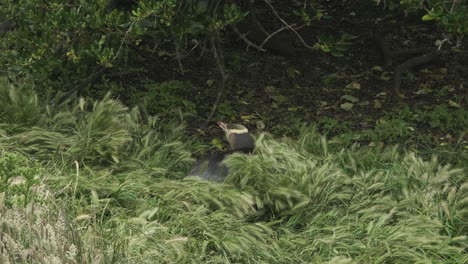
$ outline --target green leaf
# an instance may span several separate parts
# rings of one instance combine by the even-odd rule
[[[382,108],[382,104],[380,100],[374,100],[373,103],[374,103],[374,107],[375,109],[379,109]]]
[[[295,78],[296,75],[300,73],[298,70],[293,67],[288,67],[287,69],[287,73],[288,77],[293,78]]]
[[[346,88],[351,89],[355,89],[359,90],[361,87],[362,86],[358,83],[353,81],[354,82],[352,82],[347,85],[346,84]]]
[[[340,105],[341,108],[347,111],[349,111],[353,108],[354,104],[350,103],[344,103]]]
[[[428,14],[427,14],[422,17],[422,21],[428,21],[433,20],[436,18]]]
[[[357,102],[360,100],[358,99],[357,98],[350,95],[344,95],[340,97],[342,98],[340,99],[344,99],[353,103]]]
[[[457,103],[452,100],[449,100],[448,103],[449,105],[456,108],[460,108],[461,106]]]
[[[211,142],[211,144],[217,148],[218,149],[222,149],[223,147],[223,143],[222,143],[223,141],[218,138],[214,138]]]

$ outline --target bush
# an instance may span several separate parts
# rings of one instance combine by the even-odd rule
[[[84,80],[100,78],[105,71],[124,72],[141,67],[141,54],[145,54],[145,58],[150,57],[154,65],[163,64],[168,57],[180,59],[187,53],[197,39],[218,31],[242,19],[247,14],[241,12],[237,4],[224,2],[219,5],[208,5],[210,1],[188,1],[180,2],[173,0],[149,1],[138,1],[126,7],[119,6],[117,1],[100,0],[94,1],[68,1],[58,0],[41,2],[26,0],[17,1],[5,0],[0,7],[0,16],[4,17],[14,25],[14,29],[0,39],[0,70],[28,79],[39,87],[48,89],[39,94],[45,95],[61,90],[69,90]]]
[[[444,31],[456,34],[463,35],[468,32],[468,21],[466,18],[468,15],[468,6],[466,2],[454,0],[450,1],[434,0],[430,1],[408,0],[392,0],[390,1],[382,1],[391,9],[399,8],[401,7],[405,8],[407,13],[417,10],[425,10],[427,13],[422,18],[423,21],[428,21],[433,20],[437,21]],[[379,0],[375,2],[382,2]]]

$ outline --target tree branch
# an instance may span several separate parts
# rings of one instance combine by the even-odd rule
[[[271,4],[268,0],[264,0],[265,3],[270,7],[274,14],[284,25],[285,26],[295,34],[305,47],[309,48],[310,49],[316,49],[312,46],[308,45],[299,33],[279,15],[276,10]]]
[[[211,36],[210,38],[210,42],[212,47],[214,58],[215,58],[217,67],[221,75],[222,79],[221,85],[210,113],[206,121],[205,120],[205,124],[207,127],[212,118],[216,110],[220,100],[225,91],[226,81],[227,83],[228,76],[225,69],[223,55],[222,56],[222,51],[218,46],[215,36]]]

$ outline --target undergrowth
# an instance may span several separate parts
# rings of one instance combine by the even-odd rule
[[[129,109],[109,96],[97,101],[81,99],[60,105],[39,102],[28,87],[12,87],[4,83],[0,87],[0,146],[3,150],[0,156],[0,263],[464,263],[468,262],[468,228],[468,185],[466,171],[440,162],[435,156],[427,161],[414,154],[401,154],[397,148],[338,148],[311,128],[302,129],[299,138],[278,140],[266,135],[259,135],[254,155],[232,155],[227,161],[232,173],[223,185],[184,178],[193,162],[189,154],[197,147],[193,140],[185,138],[183,126],[153,117],[146,118],[136,109]]]
[[[416,107],[412,108],[407,106],[399,110],[386,113],[383,117],[376,121],[371,128],[364,129],[357,127],[352,127],[352,123],[347,121],[340,121],[329,118],[325,118],[320,121],[317,126],[322,133],[332,138],[331,142],[339,148],[345,147],[349,147],[357,143],[366,146],[385,146],[399,144],[402,149],[410,150],[425,158],[429,158],[435,154],[440,157],[442,162],[448,162],[464,168],[468,170],[468,140],[466,127],[468,127],[468,111],[462,108],[458,109],[449,109],[444,105],[436,105],[433,109],[425,110]]]

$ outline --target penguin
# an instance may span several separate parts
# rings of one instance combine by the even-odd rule
[[[197,177],[203,180],[206,180],[218,183],[222,182],[228,176],[229,168],[223,162],[225,158],[234,153],[238,153],[251,154],[255,147],[255,143],[254,139],[250,134],[248,130],[245,126],[238,124],[227,124],[221,121],[217,122],[217,125],[224,131],[226,138],[230,144],[231,150],[224,153],[219,153],[213,154],[207,158],[197,161],[187,177]]]

